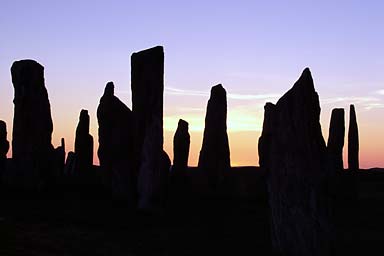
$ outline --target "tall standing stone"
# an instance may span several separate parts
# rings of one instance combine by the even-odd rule
[[[4,121],[0,120],[0,185],[2,182],[2,177],[4,172],[5,172],[7,156],[6,156],[8,152],[9,148],[9,143],[7,139],[7,133],[6,124]]]
[[[224,173],[230,170],[230,154],[227,130],[227,107],[226,92],[222,85],[220,84],[212,87],[210,98],[207,105],[207,110],[205,120],[205,126],[202,146],[199,157],[198,167],[204,171],[207,175],[210,188],[215,190],[223,178]]]
[[[336,108],[332,110],[332,111],[329,129],[327,148],[328,157],[331,168],[338,172],[343,171],[343,152],[345,132],[344,109],[340,108]]]
[[[98,154],[101,169],[106,173],[113,193],[117,197],[127,199],[132,207],[136,204],[136,183],[137,175],[133,166],[133,156],[134,152],[132,127],[133,127],[132,113],[130,109],[114,95],[114,84],[108,81],[103,95],[100,100],[100,103],[97,110],[97,116],[99,127],[98,133],[99,135],[99,143]]]
[[[332,243],[332,227],[329,217],[329,201],[327,187],[329,180],[329,171],[327,167],[326,148],[319,121],[320,109],[318,95],[315,90],[311,74],[309,69],[305,69],[302,75],[292,88],[280,99],[275,106],[269,103],[266,107],[266,116],[261,139],[263,145],[259,145],[261,165],[268,173],[268,184],[269,200],[271,211],[271,226],[273,248],[284,255],[330,255]]]
[[[81,110],[80,114],[79,121],[76,131],[75,145],[76,163],[76,168],[75,172],[78,172],[78,174],[85,173],[90,171],[93,165],[93,137],[89,134],[90,118],[87,110]]]
[[[359,141],[358,128],[355,109],[354,105],[351,104],[350,107],[349,132],[348,130],[348,167],[350,171],[358,171],[359,169]]]
[[[22,60],[14,62],[11,68],[11,72],[14,89],[14,116],[13,125],[12,156],[18,173],[15,174],[16,182],[31,188],[38,188],[46,183],[52,176],[52,163],[53,147],[51,143],[51,137],[53,129],[49,100],[44,80],[44,67],[33,60]]]
[[[178,123],[178,126],[174,136],[173,143],[174,160],[173,161],[173,171],[176,172],[182,172],[186,170],[188,166],[188,161],[190,146],[190,135],[188,131],[188,122],[184,121],[185,120],[180,119]]]
[[[168,174],[168,170],[163,170],[164,162],[166,160],[163,156],[163,102],[164,80],[164,56],[163,47],[159,46],[132,54],[131,59],[131,76],[132,106],[135,122],[135,147],[136,151],[135,156],[135,161],[136,167],[139,171],[138,185],[139,197],[139,208],[148,209],[159,207],[162,201],[164,182],[165,178]]]

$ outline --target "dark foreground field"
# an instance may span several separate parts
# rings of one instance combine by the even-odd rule
[[[269,228],[269,208],[265,198],[252,194],[248,197],[240,193],[248,190],[244,184],[243,189],[224,197],[209,198],[205,197],[190,198],[181,202],[178,197],[169,202],[164,211],[155,213],[134,212],[126,208],[123,204],[106,199],[78,199],[68,198],[39,200],[35,199],[3,199],[7,197],[2,194],[0,221],[0,255],[147,255],[272,255]],[[359,200],[340,205],[337,217],[338,225],[337,234],[336,255],[379,255],[383,252],[384,236],[384,181],[382,173],[375,173],[360,175],[358,180]]]
[[[252,201],[233,204],[231,209],[223,205],[221,210],[209,210],[213,204],[226,204],[226,202],[214,201],[199,202],[201,209],[191,209],[187,210],[179,209],[153,215],[142,213],[132,213],[123,207],[115,206],[109,201],[95,200],[53,201],[4,201],[2,207],[9,209],[2,213],[0,224],[1,234],[0,255],[200,255],[204,254],[219,255],[231,255],[264,252],[269,252],[270,248],[269,239],[269,224],[267,218],[267,208]]]

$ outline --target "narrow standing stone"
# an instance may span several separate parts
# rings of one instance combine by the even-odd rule
[[[176,172],[185,172],[188,166],[188,161],[190,146],[190,135],[188,131],[188,122],[184,121],[185,120],[180,119],[178,123],[178,125],[173,141],[173,150],[174,154],[173,167],[173,171]]]
[[[327,146],[327,150],[330,167],[334,169],[337,172],[343,171],[343,152],[345,132],[344,109],[340,108],[336,108],[332,110],[332,111],[329,129],[329,133]]]
[[[350,105],[350,117],[349,121],[348,142],[348,167],[350,171],[358,171],[359,169],[359,143],[358,126],[357,122],[355,109],[354,105]]]
[[[87,110],[81,110],[80,114],[79,121],[76,131],[75,145],[76,163],[76,168],[75,172],[81,173],[81,172],[85,173],[90,171],[93,165],[93,137],[89,133],[90,120],[89,115]]]
[[[139,208],[146,209],[150,209],[160,207],[163,200],[164,182],[165,178],[168,174],[168,170],[163,170],[164,163],[163,150],[163,101],[164,79],[164,56],[163,47],[159,46],[131,54],[131,78],[132,100],[132,107],[135,123],[135,165],[137,170],[139,170],[138,184],[139,198]]]
[[[198,167],[204,171],[207,175],[210,189],[215,190],[222,180],[225,172],[230,170],[230,154],[227,130],[227,108],[226,91],[220,84],[212,87],[210,98],[207,105],[207,110],[205,120],[205,126],[202,146],[199,157]]]

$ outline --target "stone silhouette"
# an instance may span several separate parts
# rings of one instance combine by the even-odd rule
[[[354,105],[350,105],[350,117],[349,121],[348,142],[348,167],[350,171],[358,171],[359,169],[359,141],[358,128],[355,109]]]
[[[190,135],[188,131],[188,122],[184,121],[185,120],[180,119],[178,123],[178,126],[174,136],[173,143],[174,160],[173,161],[173,172],[182,172],[186,170],[188,166],[188,161],[190,146]]]
[[[340,108],[336,108],[332,110],[332,111],[329,129],[329,133],[327,147],[328,158],[331,168],[338,172],[343,171],[343,152],[345,132],[344,109]]]
[[[93,137],[89,133],[90,120],[89,115],[87,110],[81,110],[80,114],[79,121],[76,131],[75,145],[76,163],[75,172],[80,175],[87,172],[91,171],[93,164]]]
[[[319,121],[320,109],[318,95],[315,90],[310,70],[306,68],[300,78],[288,92],[278,100],[276,105],[266,104],[266,117],[263,128],[260,149],[261,167],[268,171],[268,189],[271,211],[272,231],[271,229],[273,248],[284,255],[330,255],[332,244],[332,226],[330,221],[329,210],[330,201],[328,197],[327,187],[329,180],[329,172],[326,159],[326,148]]]
[[[226,92],[222,85],[220,84],[212,87],[210,98],[207,105],[207,110],[205,120],[205,126],[202,146],[199,157],[198,167],[205,172],[208,178],[208,183],[211,189],[215,190],[222,180],[224,173],[230,169],[230,154],[227,130],[227,107]]]
[[[7,139],[7,133],[6,124],[4,121],[0,120],[0,185],[2,182],[2,177],[4,172],[5,172],[7,156],[6,156],[8,152],[9,148],[9,143]]]
[[[263,125],[262,134],[259,139],[258,143],[259,161],[259,166],[261,166],[265,168],[268,167],[268,163],[270,162],[270,147],[273,134],[273,126],[274,128],[273,119],[273,113],[275,106],[274,104],[268,102],[264,107],[264,118]]]
[[[72,151],[68,152],[68,153],[64,168],[64,176],[70,177],[74,175],[75,171],[76,159],[75,153]]]
[[[163,47],[159,46],[132,54],[131,59],[131,79],[132,101],[132,107],[135,123],[135,167],[139,172],[138,182],[139,202],[139,208],[146,209],[151,209],[161,207],[162,198],[160,198],[163,190],[163,176],[168,176],[168,170],[162,169],[164,160],[163,153],[163,102],[164,80],[164,56]]]
[[[53,147],[51,143],[51,138],[53,127],[51,115],[50,105],[44,79],[44,67],[33,60],[23,60],[14,62],[11,68],[11,72],[14,89],[14,113],[13,128],[12,151],[13,159],[16,166],[16,170],[17,182],[23,186],[37,189],[45,185],[52,177]]]
[[[56,168],[56,175],[57,177],[61,177],[64,173],[65,161],[65,153],[66,155],[65,148],[65,139],[63,138],[61,138],[61,145],[58,147],[54,149],[55,160]]]
[[[111,186],[112,192],[116,198],[126,199],[131,206],[135,205],[137,196],[136,192],[137,188],[136,182],[137,178],[137,174],[133,166],[133,132],[132,134],[133,126],[132,113],[130,109],[114,95],[114,84],[108,81],[103,95],[100,100],[100,103],[97,110],[97,116],[99,127],[98,133],[99,135],[99,144],[98,155],[100,162],[100,166],[103,171],[107,173],[108,181]]]

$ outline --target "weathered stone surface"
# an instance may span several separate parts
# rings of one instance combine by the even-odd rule
[[[329,180],[329,172],[327,165],[326,147],[322,135],[319,121],[320,109],[318,96],[314,88],[313,81],[309,69],[305,69],[299,79],[291,89],[279,100],[275,106],[271,104],[266,104],[266,116],[262,134],[260,149],[260,164],[268,173],[268,185],[269,201],[271,209],[272,233],[273,248],[284,255],[330,255],[332,244],[332,227],[329,214],[329,206],[330,202],[327,189]]]
[[[84,173],[91,171],[93,164],[93,137],[89,133],[90,120],[89,115],[87,110],[81,110],[79,118],[79,122],[76,131],[75,145],[76,163],[75,171],[79,174]]]
[[[198,167],[206,173],[208,178],[208,182],[211,189],[216,189],[223,178],[224,173],[230,169],[230,153],[227,132],[227,108],[226,91],[220,84],[212,87],[210,98],[207,105],[207,110],[205,120],[205,126],[202,146],[199,157]]]
[[[163,76],[164,72],[164,56],[163,47],[159,46],[132,54],[131,59],[131,78],[132,100],[132,106],[135,122],[135,163],[136,167],[139,171],[138,185],[139,199],[139,208],[147,209],[156,208],[158,204],[156,199],[163,189],[162,177],[168,175],[167,170],[163,170],[162,165],[163,153],[163,100],[164,80]]]
[[[7,133],[6,124],[4,121],[0,120],[0,185],[2,182],[2,177],[6,167],[7,155],[9,148],[9,143],[7,139]]]
[[[14,115],[13,126],[12,155],[14,162],[17,166],[15,176],[17,183],[27,187],[38,188],[45,185],[52,177],[52,170],[53,147],[51,143],[51,138],[53,127],[51,115],[49,99],[44,80],[44,67],[33,60],[22,60],[14,62],[11,68],[12,80],[14,88]]]
[[[350,117],[349,121],[348,142],[348,167],[350,171],[358,171],[359,169],[359,141],[358,128],[355,109],[354,105],[350,105]]]
[[[174,136],[173,143],[173,151],[174,155],[173,166],[172,168],[173,172],[185,172],[188,166],[188,161],[190,146],[190,135],[188,131],[188,124],[189,123],[184,120],[180,119],[178,123],[178,126]]]
[[[345,132],[344,109],[340,108],[336,108],[332,110],[332,111],[329,129],[329,133],[327,146],[327,150],[329,163],[331,168],[337,172],[343,171],[343,152]]]
[[[136,186],[137,175],[133,166],[133,135],[132,131],[133,123],[131,110],[114,95],[114,84],[110,82],[106,85],[104,93],[100,100],[100,103],[97,110],[97,115],[99,127],[99,145],[98,154],[101,169],[108,174],[113,194],[117,197],[127,199],[132,206],[136,204],[136,196],[137,184]]]

